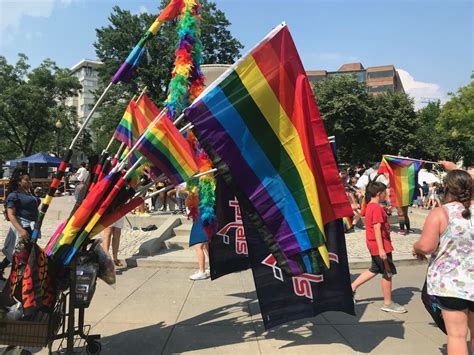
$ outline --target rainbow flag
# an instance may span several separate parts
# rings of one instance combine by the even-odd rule
[[[228,171],[234,184],[235,193],[240,192],[248,208],[257,221],[257,227],[281,267],[290,274],[296,275],[306,272],[318,272],[324,266],[329,267],[329,259],[325,241],[322,209],[333,208],[329,200],[319,198],[318,184],[325,182],[316,180],[318,159],[322,159],[314,148],[313,123],[319,118],[309,82],[287,26],[281,24],[247,55],[237,62],[201,94],[185,112],[185,118],[194,124],[196,135],[220,172]],[[330,151],[327,156],[329,164],[336,164]]]
[[[165,8],[148,29],[142,36],[137,44],[130,53],[119,69],[114,75],[111,83],[116,84],[120,81],[128,83],[131,79],[135,70],[138,65],[145,50],[145,45],[152,37],[156,36],[158,30],[162,22],[172,20],[177,17],[184,5],[184,0],[171,0],[169,4]]]
[[[418,173],[423,165],[423,162],[419,160],[409,159],[401,157],[396,157],[384,155],[377,173],[388,173],[390,185],[390,197],[391,205],[397,207],[410,206],[417,195]]]
[[[148,161],[154,165],[170,179],[174,185],[178,185],[192,177],[195,173],[199,171],[195,155],[186,139],[182,135],[167,116],[163,115],[160,119],[153,123],[140,139],[137,149]]]
[[[351,229],[353,225],[350,217],[344,217],[342,218],[343,222],[344,230],[346,232]]]
[[[120,177],[120,173],[114,173],[108,175],[96,184],[92,190],[87,195],[73,215],[73,216],[69,218],[66,225],[50,249],[49,255],[54,255],[55,258],[63,258],[69,251],[71,246],[80,232],[82,231],[103,201],[110,192],[112,188]]]
[[[135,138],[139,136],[135,122],[134,124],[135,119],[134,114],[136,108],[136,104],[132,99],[128,105],[114,133],[113,137],[120,141],[124,143],[129,147],[131,147]]]

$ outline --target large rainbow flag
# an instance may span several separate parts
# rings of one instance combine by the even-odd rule
[[[166,115],[163,116],[151,124],[140,139],[136,149],[149,161],[168,177],[174,185],[178,185],[192,177],[199,170],[195,155],[187,141]],[[140,115],[140,111],[136,109],[135,114]]]
[[[390,200],[392,205],[396,207],[410,206],[417,195],[418,173],[424,163],[419,160],[410,159],[399,157],[384,155],[377,173],[388,173],[390,185]]]
[[[329,268],[329,259],[325,243],[323,209],[332,209],[331,201],[319,197],[317,176],[322,176],[314,134],[324,134],[325,144],[318,142],[329,148],[324,128],[317,130],[314,125],[320,119],[308,79],[286,24],[281,25],[274,30],[255,48],[231,67],[215,82],[202,93],[185,112],[185,117],[194,124],[196,135],[220,172],[228,171],[234,184],[234,190],[242,192],[243,204],[253,212],[254,221],[278,263],[288,273],[296,275],[305,272],[318,272],[324,265]],[[333,155],[329,149],[327,157],[337,173]],[[344,208],[345,215],[351,215],[350,209]],[[340,214],[332,213],[333,218],[341,218]]]

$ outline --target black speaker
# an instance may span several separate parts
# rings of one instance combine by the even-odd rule
[[[29,171],[31,178],[48,178],[48,167],[46,163],[31,163],[33,164],[29,164]]]

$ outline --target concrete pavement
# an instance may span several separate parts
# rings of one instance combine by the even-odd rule
[[[426,266],[402,266],[394,280],[393,299],[408,308],[407,314],[388,314],[379,309],[382,302],[379,280],[374,280],[363,286],[357,292],[356,317],[336,312],[329,312],[310,319],[293,322],[265,331],[260,314],[251,272],[247,271],[226,276],[215,281],[208,280],[193,282],[188,279],[190,270],[138,268],[121,270],[115,290],[100,281],[90,308],[86,312],[86,322],[92,324],[92,333],[101,333],[102,354],[172,354],[176,353],[197,354],[364,354],[436,354],[445,353],[446,338],[442,332],[434,326],[420,299],[420,290],[425,276]],[[362,270],[351,270],[353,278]]]

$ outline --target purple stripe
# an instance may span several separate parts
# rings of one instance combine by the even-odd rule
[[[118,140],[122,142],[128,146],[130,149],[131,144],[130,137],[126,135],[120,130],[116,130],[114,134],[114,137]]]
[[[250,200],[269,229],[274,236],[277,243],[280,248],[286,256],[293,255],[302,252],[289,225],[271,197],[258,178],[242,156],[239,149],[221,125],[201,100],[186,111],[186,116],[195,126],[202,136],[213,148],[220,157],[224,160],[231,170],[235,182]]]
[[[167,157],[151,143],[144,138],[138,146],[137,145],[137,150],[153,164],[155,165],[172,181],[173,185],[178,185],[185,181],[183,178],[175,168],[169,161]]]
[[[133,73],[133,70],[132,65],[129,63],[125,61],[124,61],[119,69],[114,75],[112,79],[113,84],[116,84],[126,75],[127,71],[128,73],[131,69]]]

